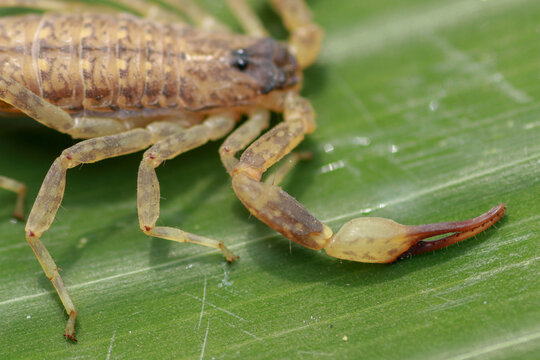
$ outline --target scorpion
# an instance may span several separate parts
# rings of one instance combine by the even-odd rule
[[[122,0],[141,16],[114,11],[102,12],[84,3],[28,0],[3,0],[0,5],[43,8],[44,13],[19,15],[0,19],[0,112],[22,113],[48,127],[83,140],[64,150],[52,164],[44,179],[25,226],[25,236],[44,272],[56,290],[68,316],[64,336],[74,341],[77,312],[53,259],[40,239],[52,224],[63,198],[67,170],[77,166],[147,149],[142,156],[137,179],[137,205],[140,228],[146,235],[181,242],[190,242],[220,250],[230,263],[237,258],[222,242],[183,231],[177,227],[156,226],[160,208],[160,189],[155,170],[161,163],[208,142],[226,137],[218,152],[226,171],[231,175],[233,190],[251,214],[289,239],[313,250],[324,249],[327,255],[341,259],[375,263],[389,263],[401,258],[439,249],[471,237],[490,227],[505,214],[505,204],[500,204],[478,217],[465,221],[406,226],[385,218],[363,217],[347,222],[336,234],[277,184],[291,165],[278,165],[278,174],[271,182],[262,180],[262,174],[290,153],[297,161],[301,156],[292,151],[305,137],[316,129],[315,114],[310,102],[301,96],[302,70],[314,63],[321,48],[323,31],[312,19],[311,12],[304,0],[269,0],[291,35],[286,43],[271,38],[251,8],[242,0],[226,1],[246,33],[237,35],[191,0],[175,0],[174,4],[185,16],[175,15],[156,4],[143,0]],[[0,186],[17,194],[14,217],[24,218],[23,206],[26,188],[22,183],[1,175]],[[271,112],[282,114],[283,120],[266,132]]]

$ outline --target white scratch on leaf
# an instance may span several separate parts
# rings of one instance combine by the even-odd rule
[[[206,331],[202,347],[201,351],[200,360],[202,360],[204,357],[205,348],[207,343],[207,340],[209,332],[209,319],[208,319]]]
[[[238,329],[242,332],[247,335],[248,335],[253,338],[257,340],[263,340],[254,334],[243,329]],[[221,319],[220,321],[228,326],[236,329],[236,326],[234,324],[227,322],[223,322]]]
[[[364,103],[360,98],[353,90],[347,82],[340,76],[337,73],[333,72],[332,77],[343,94],[350,102],[357,111],[363,115],[370,127],[374,129],[377,128],[376,122],[373,116],[369,111]]]
[[[236,318],[242,321],[247,321],[247,320],[227,310],[217,306],[209,302],[205,302],[205,304],[214,308],[217,310],[218,310]],[[184,295],[191,297],[200,301],[204,301],[201,298],[188,293],[184,293]]]
[[[499,73],[490,71],[483,64],[474,61],[464,52],[459,50],[446,40],[440,36],[432,35],[427,38],[440,49],[447,57],[453,65],[458,67],[463,72],[470,76],[478,76],[488,83],[494,84],[497,89],[504,95],[518,103],[527,103],[532,101],[531,97],[523,91],[516,88],[511,84],[505,80],[503,75]]]
[[[110,360],[111,355],[112,353],[113,345],[115,340],[116,330],[115,330],[111,338],[110,343],[107,354],[106,359],[106,360]]]
[[[262,339],[251,333],[245,330],[241,329],[240,330],[240,331],[248,335],[257,340],[262,340]]]
[[[69,290],[77,289],[103,282],[109,281],[128,276],[146,272],[152,270],[167,267],[179,263],[185,262],[191,259],[203,255],[197,255],[187,258],[179,259],[153,266],[143,268],[102,278],[97,279],[86,282],[73,285],[68,287]],[[19,297],[3,301],[0,302],[0,306],[20,301],[34,298],[49,294],[55,293],[55,291],[47,291],[38,293]]]
[[[501,350],[526,343],[535,340],[540,339],[540,330],[533,331],[534,332],[517,337],[516,338],[496,343],[497,344],[488,345],[460,355],[453,357],[447,359],[449,360],[465,360],[478,357],[482,355]]]
[[[196,328],[200,329],[200,327],[202,319],[204,313],[204,309],[205,303],[206,295],[207,279],[205,274],[204,279],[204,283],[203,294],[201,311],[199,319],[198,327]]]
[[[421,312],[426,312],[432,314],[437,312],[446,311],[450,309],[458,307],[462,307],[465,305],[469,304],[478,298],[481,294],[476,294],[464,297],[457,299],[447,299],[439,295],[433,295],[433,296],[444,300],[444,303],[440,304],[431,305],[426,308]]]
[[[334,355],[335,354],[329,353],[320,352],[314,351],[308,351],[298,350],[297,353],[299,355],[319,356],[328,357],[333,357]]]
[[[480,282],[483,282],[505,271],[517,268],[524,268],[528,267],[533,263],[540,260],[540,256],[523,261],[502,266],[492,269],[485,271],[479,272],[467,278],[462,280],[455,285],[447,288],[443,291],[439,293],[439,295],[444,294],[455,292],[474,285]]]

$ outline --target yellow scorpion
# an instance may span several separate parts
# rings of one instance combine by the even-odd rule
[[[270,0],[290,34],[289,42],[283,43],[270,38],[259,20],[243,0],[228,0],[228,4],[245,30],[245,35],[232,33],[221,23],[188,0],[177,0],[177,5],[191,21],[191,25],[156,6],[141,0],[125,2],[144,16],[98,12],[84,4],[56,1],[6,0],[1,5],[42,7],[47,13],[0,18],[0,111],[23,113],[48,127],[84,140],[64,150],[50,167],[26,223],[26,237],[45,273],[55,287],[68,315],[64,336],[74,340],[77,311],[58,272],[56,264],[39,238],[51,226],[63,197],[67,170],[76,166],[147,149],[143,155],[138,172],[137,203],[140,228],[147,235],[180,242],[189,242],[219,249],[230,263],[237,258],[222,242],[185,232],[176,227],[156,226],[160,207],[160,191],[155,169],[163,162],[210,141],[226,137],[219,151],[224,167],[232,178],[232,186],[239,199],[253,215],[288,238],[311,249],[324,249],[329,256],[353,261],[387,263],[403,257],[441,248],[473,236],[491,226],[503,216],[506,207],[500,204],[479,217],[467,221],[413,226],[405,226],[388,219],[365,217],[349,221],[335,234],[295,199],[278,186],[280,175],[272,183],[260,181],[264,172],[289,153],[308,135],[316,129],[315,114],[309,101],[299,95],[302,83],[302,71],[317,59],[324,33],[313,21],[309,9],[303,0]],[[23,218],[24,185],[6,177],[0,177],[0,187],[19,193],[14,216]],[[283,121],[261,135],[268,126],[270,111],[283,114]],[[442,234],[449,236],[431,241],[423,240]],[[245,115],[247,120],[236,127]]]

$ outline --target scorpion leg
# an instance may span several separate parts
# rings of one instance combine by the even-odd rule
[[[259,18],[253,11],[251,7],[243,0],[227,0],[228,5],[231,10],[242,26],[246,33],[252,36],[256,36],[261,37],[268,36],[268,33],[262,24]]]
[[[500,205],[476,218],[463,222],[443,223],[413,226],[404,226],[387,219],[366,217],[353,220],[343,226],[335,236],[330,228],[317,219],[295,199],[277,186],[261,182],[262,174],[271,166],[288,153],[303,139],[304,135],[314,130],[313,112],[307,101],[294,94],[289,94],[285,103],[284,122],[277,125],[253,143],[242,155],[232,174],[233,189],[241,201],[253,215],[288,238],[312,249],[325,249],[328,255],[339,258],[356,261],[385,263],[395,261],[401,256],[412,255],[441,248],[473,236],[490,227],[504,215],[505,205]],[[423,240],[442,234],[454,234],[442,239],[429,242]]]
[[[161,21],[169,21],[179,23],[185,23],[185,20],[179,15],[172,12],[168,11],[158,4],[154,2],[146,0],[114,0],[114,3],[134,10],[141,15],[146,18],[153,19]]]
[[[207,12],[191,0],[161,0],[165,3],[173,7],[179,9],[183,13],[196,25],[202,28],[215,31],[221,31],[230,32],[229,28]]]
[[[282,18],[285,26],[291,33],[289,41],[291,50],[296,57],[301,68],[305,68],[315,62],[320,51],[323,37],[323,32],[321,28],[312,22],[312,16],[310,10],[303,0],[270,0],[276,10]]]
[[[281,161],[282,163],[278,165],[277,169],[270,174],[264,181],[264,183],[275,185],[280,184],[286,175],[295,167],[298,162],[305,160],[312,160],[312,153],[307,151],[302,152],[293,152],[288,155],[285,159]]]
[[[210,140],[215,140],[224,136],[235,126],[235,116],[231,114],[221,114],[208,117],[202,124],[194,126],[183,131],[169,136],[157,142],[144,153],[140,166],[138,176],[138,209],[140,228],[147,235],[179,242],[190,242],[221,250],[228,261],[232,262],[236,257],[222,242],[185,232],[177,228],[161,226],[156,226],[160,208],[160,194],[159,183],[154,169],[164,161],[173,158],[184,152],[204,144]]]
[[[77,139],[86,139],[121,133],[129,129],[121,120],[110,118],[100,118],[88,117],[73,117],[74,123],[72,128],[67,131],[68,134]]]
[[[13,215],[16,219],[24,220],[24,200],[26,192],[26,186],[22,183],[12,179],[0,175],[0,187],[13,192],[17,194],[17,198],[15,208]]]
[[[269,121],[269,112],[264,109],[256,109],[250,113],[248,120],[232,133],[227,138],[219,149],[221,160],[230,176],[239,161],[236,157],[236,153],[246,147],[259,136],[262,131],[268,127]],[[285,159],[282,165],[267,178],[264,182],[278,185],[284,177],[300,160],[306,160],[311,158],[311,153],[305,152],[294,152]]]
[[[92,11],[94,12],[103,11],[110,8],[103,5],[90,5],[87,3],[74,1],[56,0],[45,0],[47,1],[39,0],[1,0],[0,7],[19,7],[31,9],[36,9],[53,12],[71,12]]]
[[[150,131],[143,129],[135,129],[123,133],[82,141],[67,149],[54,161],[45,178],[31,211],[25,228],[26,238],[33,250],[45,273],[55,288],[69,316],[64,335],[74,341],[75,324],[77,312],[60,276],[56,265],[46,248],[40,240],[41,235],[49,228],[54,219],[63,197],[67,169],[72,168],[80,164],[97,162],[104,159],[118,156],[138,151],[150,145],[153,139]]]
[[[13,80],[0,75],[0,100],[10,104],[23,112],[30,117],[46,126],[50,127],[60,132],[68,134],[76,138],[89,138],[119,133],[127,130],[124,124],[116,119],[102,118],[80,117],[72,118],[67,112],[38,96],[25,87]]]
[[[75,123],[69,114],[60,108],[46,101],[42,98],[36,95],[24,86],[13,80],[0,75],[0,99],[20,110],[30,117],[46,126],[50,127],[60,132],[67,133],[72,129]]]
[[[114,3],[119,6],[103,4],[91,4],[81,1],[51,0],[44,1],[42,0],[1,0],[0,7],[22,7],[32,9],[38,9],[51,12],[75,12],[73,13],[90,12],[94,13],[101,12],[120,12],[128,9],[144,17],[154,19],[175,21],[176,22],[184,22],[180,16],[167,11],[155,3],[149,3],[143,0],[115,0]]]
[[[227,138],[221,146],[219,150],[221,160],[227,171],[231,175],[239,160],[236,157],[236,153],[248,146],[249,144],[259,136],[262,131],[268,127],[270,114],[266,109],[256,109],[250,113],[247,121],[245,122],[232,133]]]

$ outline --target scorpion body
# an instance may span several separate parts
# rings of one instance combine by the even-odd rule
[[[155,169],[164,161],[213,140],[228,136],[218,151],[225,168],[232,178],[232,186],[239,199],[253,215],[288,238],[312,249],[324,249],[328,255],[354,261],[388,263],[403,257],[441,248],[473,236],[491,226],[505,214],[505,205],[499,205],[477,218],[460,222],[405,226],[388,219],[365,217],[350,221],[336,234],[276,184],[291,166],[284,164],[271,181],[260,181],[265,171],[291,152],[316,126],[314,112],[309,101],[299,95],[303,69],[315,61],[322,41],[322,30],[312,22],[310,12],[303,0],[270,0],[291,34],[288,43],[280,43],[270,38],[244,0],[227,0],[248,35],[233,34],[189,0],[178,3],[191,20],[206,29],[195,28],[182,23],[168,23],[122,14],[73,14],[49,13],[0,19],[0,111],[20,112],[53,129],[84,140],[63,151],[49,169],[28,218],[25,229],[26,239],[56,290],[69,316],[64,335],[73,340],[77,312],[53,259],[39,237],[51,226],[63,198],[67,170],[76,166],[146,149],[139,167],[137,189],[137,204],[140,229],[147,235],[179,242],[190,242],[218,249],[231,262],[237,258],[222,242],[185,232],[175,227],[157,226],[160,204],[160,188]],[[19,195],[14,215],[22,219],[25,185],[0,175],[0,186]],[[281,113],[284,120],[262,135],[268,124],[270,111]],[[4,0],[13,5],[41,5],[38,0]],[[53,10],[62,10],[67,3],[50,0],[45,3]],[[129,4],[143,4],[141,13],[151,14],[144,0],[131,0]],[[245,114],[248,120],[234,130],[235,125]],[[434,241],[423,240],[442,234],[450,235]],[[292,153],[293,159],[299,160],[300,155]]]
[[[166,117],[184,117],[185,113],[205,115],[224,109],[245,109],[258,104],[262,96],[276,89],[288,88],[300,83],[299,67],[285,46],[270,38],[257,39],[248,36],[223,33],[213,33],[182,24],[164,24],[126,14],[54,14],[30,15],[0,19],[0,74],[14,80],[45,100],[77,117],[87,116],[120,119],[147,118],[147,122]],[[257,62],[259,66],[252,71],[246,69],[246,74],[240,74],[231,64],[242,66],[242,61]],[[0,110],[6,112],[21,112],[3,101]],[[133,127],[125,120],[127,128]]]

